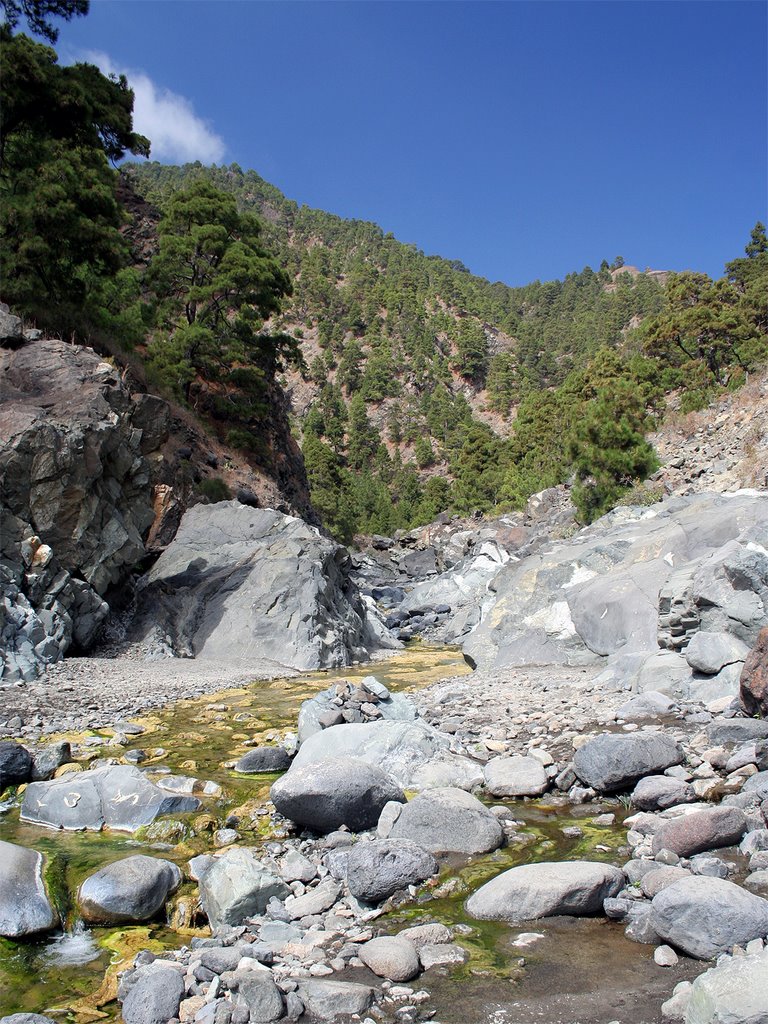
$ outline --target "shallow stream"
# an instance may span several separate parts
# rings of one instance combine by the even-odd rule
[[[584,1001],[592,1016],[564,1016],[563,1022],[617,1020],[612,1001],[601,997],[616,984],[630,992],[634,981],[643,992],[655,981],[652,948],[625,941],[620,927],[608,922],[560,918],[522,928],[467,919],[463,905],[468,893],[501,871],[523,862],[581,858],[622,862],[618,849],[625,842],[621,804],[606,808],[616,813],[616,824],[605,827],[590,822],[602,809],[597,805],[568,808],[547,805],[546,799],[511,803],[522,840],[461,867],[446,865],[434,887],[426,887],[417,902],[390,912],[376,922],[393,931],[426,918],[473,928],[458,939],[471,955],[468,963],[459,969],[433,969],[418,984],[434,993],[438,1020],[460,1024],[523,1024],[528,1021],[557,1022],[560,1003],[551,1001],[556,990],[574,989],[573,1014]],[[0,817],[0,838],[45,852],[49,859],[48,879],[59,893],[74,892],[84,877],[111,861],[135,852],[153,852],[183,865],[194,854],[212,847],[210,832],[243,807],[251,815],[265,802],[274,776],[240,776],[222,765],[233,762],[255,742],[269,741],[294,728],[301,702],[336,679],[356,679],[373,673],[392,690],[416,689],[442,678],[471,672],[459,650],[418,644],[385,662],[264,682],[180,702],[136,720],[146,730],[123,747],[113,745],[109,731],[82,737],[95,757],[118,757],[135,747],[149,755],[142,767],[214,780],[224,791],[193,815],[178,816],[177,834],[167,843],[149,842],[144,834],[58,832],[19,822],[17,808]],[[24,1011],[74,1019],[80,1024],[120,1016],[114,999],[117,975],[141,948],[177,948],[196,933],[189,919],[180,924],[195,887],[188,882],[175,897],[180,909],[174,931],[165,925],[84,930],[62,894],[59,907],[67,921],[66,931],[35,942],[13,943],[0,940],[0,1015]],[[243,844],[255,845],[268,838],[269,816],[263,815],[264,830],[244,833]],[[520,933],[534,931],[542,936],[530,944],[516,945]],[[684,972],[664,980],[665,997]],[[578,824],[583,834],[568,837],[562,829]],[[624,1019],[639,1024],[647,1018],[631,1014]],[[605,1016],[594,1000],[605,1002]],[[195,835],[184,835],[193,822]]]

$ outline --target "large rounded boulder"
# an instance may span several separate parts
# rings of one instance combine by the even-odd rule
[[[617,894],[624,886],[625,876],[619,868],[599,862],[573,861],[524,864],[504,872],[481,887],[468,900],[466,906],[470,915],[478,919],[520,921],[560,915],[587,915],[601,912],[604,900]]]
[[[576,751],[573,762],[574,770],[581,781],[602,793],[616,792],[627,788],[644,776],[660,773],[673,765],[681,763],[684,757],[683,750],[672,737],[656,732],[640,732],[632,734],[618,734],[606,733],[590,740]]]
[[[697,811],[675,818],[666,823],[654,834],[652,847],[654,855],[667,848],[681,857],[689,857],[708,850],[736,845],[740,842],[747,829],[748,823],[745,815],[738,807],[720,806]]]
[[[379,821],[378,832],[384,838],[409,840],[434,854],[458,853],[468,855],[486,853],[498,848],[503,843],[503,830],[496,816],[474,796],[457,788],[447,787],[430,790],[419,795],[400,808],[388,807]]]
[[[669,886],[655,896],[652,902],[650,923],[655,932],[666,942],[690,956],[702,959],[711,959],[739,944],[744,945],[751,940],[768,934],[768,900],[750,893],[728,880],[706,876],[692,876],[680,880]]]
[[[181,884],[182,878],[180,869],[170,861],[143,855],[134,855],[112,863],[85,879],[77,893],[82,916],[85,921],[92,924],[111,924],[151,920],[165,904],[168,898]]]
[[[485,765],[484,772],[485,789],[493,796],[500,798],[535,796],[543,794],[549,786],[549,779],[541,762],[534,757],[515,755],[511,756],[493,758]]]
[[[405,802],[405,795],[399,784],[389,775],[376,766],[358,758],[338,757],[294,767],[273,784],[270,795],[277,810],[292,821],[320,832],[329,832],[343,825],[353,831],[363,831],[375,825],[384,806],[390,801]]]

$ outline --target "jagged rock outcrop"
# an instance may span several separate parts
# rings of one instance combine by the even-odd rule
[[[693,693],[701,680],[704,699],[736,690],[740,665],[737,655],[721,669],[729,678],[705,675],[670,650],[658,651],[658,645],[671,631],[670,607],[690,606],[674,635],[681,629],[689,639],[696,629],[728,634],[749,644],[768,620],[768,493],[745,490],[733,495],[700,494],[667,500],[651,508],[618,508],[572,538],[503,567],[492,580],[479,624],[465,641],[464,652],[482,668],[499,668],[516,664],[583,664],[607,658],[624,681],[634,679],[638,689],[664,689],[662,678],[678,692]],[[669,594],[679,580],[694,580],[689,598],[673,599]],[[652,670],[660,654],[669,661]]]
[[[354,660],[367,659],[374,649],[399,646],[379,622],[369,615],[349,577],[347,551],[299,519],[268,509],[255,509],[230,500],[209,506],[196,506],[185,513],[176,536],[138,587],[138,612],[130,634],[137,642],[160,631],[173,655],[211,659],[263,661],[298,670],[343,666]]]
[[[131,396],[115,368],[89,349],[50,339],[32,341],[0,352],[0,674],[3,683],[34,678],[43,665],[59,659],[71,646],[87,651],[109,610],[102,597],[111,586],[121,583],[134,563],[145,554],[143,540],[154,518],[148,455],[157,449],[167,434],[168,412],[165,402],[148,395]]]

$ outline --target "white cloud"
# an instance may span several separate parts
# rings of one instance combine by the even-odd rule
[[[222,162],[226,149],[223,139],[217,134],[196,114],[189,100],[168,90],[157,86],[146,73],[116,66],[108,55],[100,52],[87,52],[85,59],[97,65],[104,74],[124,74],[134,92],[134,131],[151,139],[151,159],[169,162],[188,162],[198,160],[205,164]]]

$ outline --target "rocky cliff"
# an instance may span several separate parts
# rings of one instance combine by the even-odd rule
[[[54,661],[73,646],[87,651],[109,610],[103,595],[124,583],[134,564],[145,555],[144,541],[154,519],[151,458],[168,435],[168,410],[165,402],[148,395],[131,396],[117,370],[90,350],[60,341],[35,339],[14,349],[0,351],[0,544],[3,603],[0,607],[2,681],[33,678],[42,664]]]

